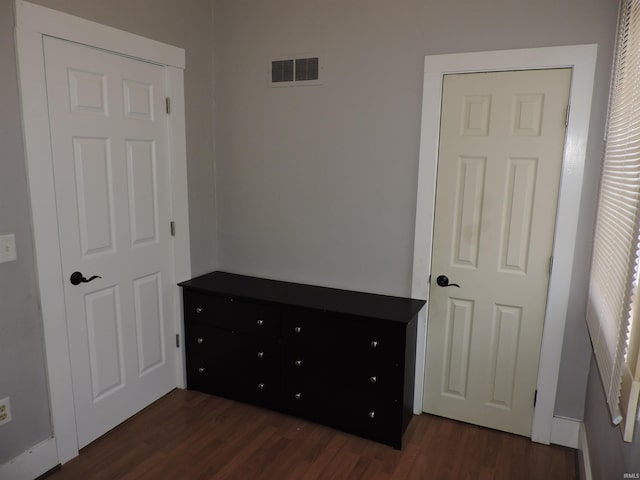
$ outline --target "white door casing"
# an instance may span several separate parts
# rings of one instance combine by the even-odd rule
[[[596,45],[570,46],[426,56],[425,60],[415,236],[412,296],[427,299],[429,294],[428,278],[431,271],[431,259],[437,163],[443,78],[445,74],[555,68],[572,68],[570,99],[571,110],[567,130],[561,177],[553,255],[556,261],[550,279],[538,377],[538,394],[533,420],[531,437],[534,441],[548,444],[551,440],[551,432],[569,291],[566,287],[570,283],[585,160],[597,49]],[[414,413],[421,414],[423,399],[427,319],[424,309],[419,316]]]
[[[171,216],[176,223],[176,235],[172,239],[171,275],[166,315],[168,319],[174,319],[172,329],[182,336],[182,318],[179,289],[174,283],[190,278],[189,226],[188,222],[184,109],[184,50],[23,1],[16,0],[16,37],[20,93],[22,107],[27,169],[32,210],[37,273],[42,311],[47,369],[48,374],[53,436],[57,451],[58,463],[64,463],[78,454],[78,441],[72,383],[64,286],[66,280],[62,264],[61,248],[57,223],[51,220],[58,217],[55,190],[47,99],[45,71],[44,38],[48,36],[67,40],[156,64],[163,69],[163,81],[172,103],[171,115],[166,117],[168,156],[170,165],[168,183],[170,187],[169,206]],[[175,357],[177,385],[184,386],[184,349],[174,347],[167,354]]]
[[[424,411],[431,413],[526,436],[530,435],[549,272],[565,133],[565,124],[571,69],[551,69],[450,75],[444,76],[431,280],[429,301],[424,402]],[[436,282],[439,275],[445,275],[460,287],[443,287]]]
[[[74,271],[94,280],[77,285],[65,280],[64,287],[78,437],[81,448],[168,392],[176,386],[174,326],[171,304],[172,256],[170,231],[169,186],[164,78],[163,67],[46,36],[44,40],[48,100],[63,278],[68,280]]]

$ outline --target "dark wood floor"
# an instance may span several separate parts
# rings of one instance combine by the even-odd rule
[[[413,418],[405,435],[402,451],[309,422],[233,401],[191,391],[175,390],[134,417],[83,449],[79,456],[48,476],[46,480],[82,479],[173,479],[180,480],[213,479],[264,480],[359,479],[367,480],[400,479],[556,480],[575,479],[575,451],[566,448],[532,443],[529,439],[424,414]]]

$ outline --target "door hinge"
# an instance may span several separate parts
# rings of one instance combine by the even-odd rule
[[[180,348],[180,335],[178,334],[175,335],[176,348]]]
[[[553,273],[552,272],[553,266],[553,260],[554,262],[553,256],[550,256],[549,263],[549,274]]]
[[[174,237],[176,232],[175,226],[175,222],[174,221],[170,221],[170,232],[172,237]]]
[[[536,389],[534,394],[534,398],[533,405],[535,408],[537,401],[537,389]]]
[[[568,125],[570,113],[570,104],[568,104],[566,108],[565,125],[566,128]]]
[[[171,109],[170,98],[168,97],[166,97],[166,113],[169,114],[171,113]]]

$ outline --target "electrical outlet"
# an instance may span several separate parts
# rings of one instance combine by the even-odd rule
[[[16,253],[15,234],[9,234],[7,235],[0,235],[0,263],[14,261],[17,259]]]
[[[1,426],[11,421],[10,399],[11,398],[7,397],[0,400],[0,426]]]

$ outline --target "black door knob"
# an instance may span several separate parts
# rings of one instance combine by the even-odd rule
[[[90,279],[85,278],[81,272],[76,271],[71,274],[70,279],[70,283],[73,285],[78,285],[81,283],[87,283],[92,281],[98,278],[103,278],[100,276],[95,275],[89,278]]]
[[[449,283],[449,281],[448,277],[444,275],[441,275],[437,277],[436,282],[440,287],[455,287],[459,288],[461,287],[457,284],[453,283]]]

